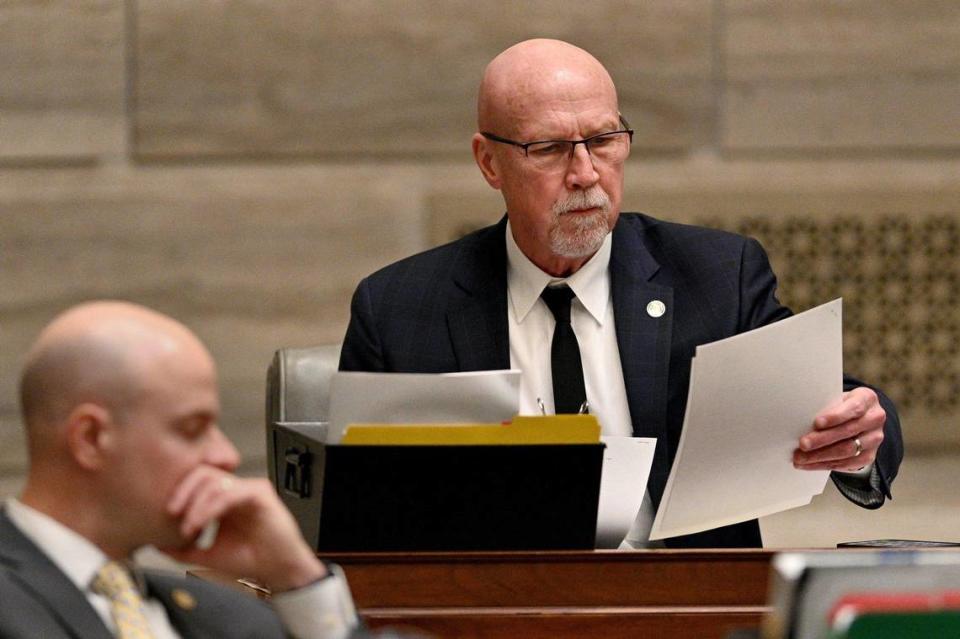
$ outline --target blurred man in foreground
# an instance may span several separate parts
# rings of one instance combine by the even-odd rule
[[[214,361],[199,340],[183,325],[143,307],[117,302],[95,302],[69,309],[45,328],[29,353],[21,380],[21,406],[28,440],[30,471],[21,498],[9,500],[0,515],[0,636],[7,638],[89,638],[266,637],[345,638],[358,622],[343,575],[318,561],[267,480],[235,477],[239,454],[217,426],[220,412]],[[135,550],[150,543],[179,560],[258,580],[273,591],[272,609],[253,598],[197,580],[137,571],[127,561]],[[197,538],[216,521],[220,527],[210,547]]]

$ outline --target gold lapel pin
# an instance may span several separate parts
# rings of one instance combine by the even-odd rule
[[[197,602],[194,596],[185,590],[178,588],[171,591],[171,596],[175,604],[181,608],[188,611],[196,608]]]

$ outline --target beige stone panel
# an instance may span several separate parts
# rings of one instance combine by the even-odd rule
[[[472,163],[464,163],[456,165],[448,165],[439,171],[427,195],[427,236],[430,244],[435,246],[458,238],[472,231],[497,222],[505,212],[505,206],[499,191],[488,186],[476,165]]]
[[[23,485],[24,477],[19,474],[9,476],[7,477],[0,477],[0,501],[10,497],[18,495]]]
[[[10,413],[6,406],[0,416],[0,444],[3,448],[0,454],[0,464],[3,474],[8,474],[12,477],[18,477],[26,472],[26,446],[24,433],[20,425],[19,416],[15,413]]]
[[[94,298],[122,298],[146,304],[183,320],[207,340],[221,367],[225,428],[247,455],[262,455],[263,382],[272,351],[281,346],[340,341],[346,325],[351,293],[360,279],[378,267],[424,248],[419,175],[401,167],[338,167],[222,168],[191,169],[6,171],[0,177],[0,310],[3,346],[0,350],[0,468],[23,466],[15,396],[16,382],[22,356],[43,325],[59,311],[79,301]]]
[[[19,413],[18,384],[22,363],[28,347],[35,337],[44,320],[38,318],[32,309],[21,309],[18,313],[5,307],[0,314],[0,371],[0,478],[7,476],[17,476],[26,469],[26,444]]]
[[[223,405],[222,428],[242,453],[246,471],[266,474],[265,427],[265,385],[267,369],[277,349],[290,346],[307,346],[341,342],[349,316],[349,298],[317,308],[310,316],[267,318],[231,315],[197,318],[191,325],[208,346],[219,366]]]
[[[199,304],[211,303],[211,295],[225,295],[219,303],[264,310],[286,301],[299,306],[300,297],[351,290],[362,273],[422,246],[416,175],[399,168],[372,168],[240,167],[130,170],[119,168],[8,172],[0,188],[0,236],[4,304],[27,305],[111,292],[115,294],[178,291],[177,297]]]
[[[960,146],[960,50],[960,4],[938,0],[893,0],[888,2],[815,0],[728,0],[724,3],[723,54],[726,76],[721,134],[724,149],[868,150],[954,149]]]
[[[33,0],[0,3],[0,101],[0,160],[9,161],[83,158],[124,153],[126,143],[124,2],[117,0],[62,0],[47,2]]]
[[[190,156],[326,156],[389,155],[469,158],[469,139],[475,128],[476,89],[485,64],[508,45],[535,35],[564,38],[586,47],[606,63],[620,87],[623,112],[638,130],[638,150],[678,149],[704,141],[710,122],[711,4],[692,0],[627,3],[611,0],[562,7],[546,0],[525,3],[411,0],[359,0],[348,3],[313,3],[300,0],[217,2],[153,1],[137,3],[137,155],[145,159]]]

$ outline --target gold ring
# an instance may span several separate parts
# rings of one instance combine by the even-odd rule
[[[853,441],[856,447],[856,452],[854,453],[854,457],[855,457],[859,456],[862,452],[863,449],[862,444],[859,437],[855,437]]]

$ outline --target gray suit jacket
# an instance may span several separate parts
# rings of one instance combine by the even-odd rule
[[[613,232],[609,269],[618,343],[634,436],[658,438],[648,487],[655,505],[659,504],[679,441],[686,404],[691,359],[697,345],[719,340],[791,316],[791,311],[776,300],[776,280],[763,249],[756,240],[711,229],[665,222],[642,214],[623,213]],[[355,293],[340,362],[341,370],[432,373],[510,368],[507,296],[505,218],[498,223],[456,241],[395,263],[362,280]],[[892,402],[880,392],[880,400],[887,412],[886,439],[879,451],[873,485],[862,490],[837,483],[843,493],[867,508],[881,505],[897,472],[903,452],[898,416]],[[671,547],[737,547],[762,545],[756,520],[666,541]],[[667,310],[663,317],[653,318],[644,310],[651,300],[663,301]],[[850,377],[844,377],[845,389],[865,384]]]
[[[15,526],[4,512],[0,511],[0,638],[9,639],[112,639],[112,636],[86,598],[46,555]],[[162,602],[173,625],[183,637],[193,639],[280,639],[286,636],[279,619],[269,606],[251,597],[196,579],[188,579],[149,572],[145,574],[149,594]],[[171,594],[176,588],[191,593],[197,604],[191,610],[176,604]]]

